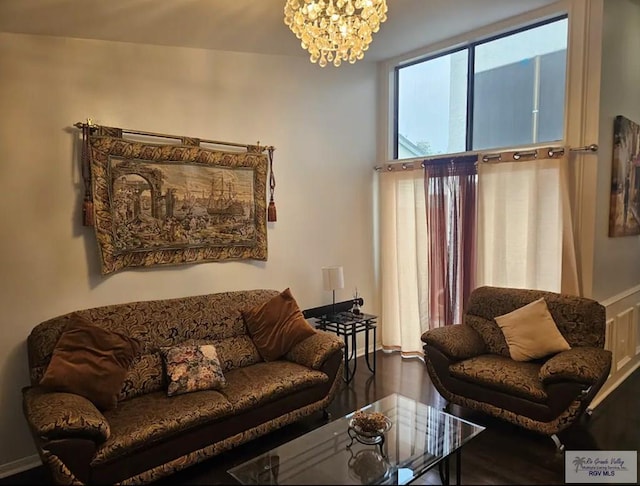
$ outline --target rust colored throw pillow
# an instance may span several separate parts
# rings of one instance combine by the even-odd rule
[[[136,339],[96,326],[80,316],[74,314],[55,346],[50,362],[40,383],[44,387],[55,391],[68,392],[83,396],[92,402],[101,410],[113,409],[117,404],[117,398],[122,386],[129,366],[139,350],[140,344]]]
[[[293,297],[289,287],[278,295],[261,305],[249,310],[244,310],[242,314],[250,335],[262,358],[266,361],[274,361],[286,354],[292,347],[316,332],[314,328],[307,322]]]
[[[559,330],[549,311],[545,299],[541,298],[509,313],[495,318],[505,337],[509,350],[511,358],[517,361],[527,361],[543,357],[570,349],[570,346]]]

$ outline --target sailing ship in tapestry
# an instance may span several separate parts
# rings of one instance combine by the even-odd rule
[[[254,174],[253,169],[219,167],[167,162],[163,163],[112,159],[111,171],[113,179],[111,210],[115,232],[113,243],[116,252],[156,248],[177,248],[248,245],[255,244],[257,234],[255,221]]]

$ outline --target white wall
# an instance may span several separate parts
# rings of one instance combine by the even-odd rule
[[[607,310],[607,339],[606,348],[613,352],[613,360],[610,378],[594,401],[596,405],[609,394],[615,387],[640,365],[640,236],[608,237],[613,142],[613,123],[616,115],[622,115],[640,124],[640,65],[638,54],[640,50],[640,0],[605,0],[603,6],[602,53],[602,69],[600,95],[598,178],[596,193],[596,212],[593,269],[593,296],[602,302]]]
[[[349,299],[355,286],[365,300],[365,311],[376,312],[372,234],[372,195],[375,155],[376,70],[373,63],[362,63],[321,69],[303,57],[291,58],[0,33],[0,235],[0,265],[3,277],[0,281],[0,470],[36,453],[21,410],[21,387],[28,385],[26,336],[37,323],[65,312],[107,304],[241,289],[290,287],[302,308],[330,303],[332,295],[322,290],[321,266],[343,264],[346,289],[337,292],[337,300]],[[93,230],[81,226],[82,181],[77,158],[77,131],[71,126],[90,117],[98,124],[219,140],[275,146],[276,201],[279,221],[268,225],[269,259],[265,262],[228,262],[129,270],[101,278]]]
[[[613,141],[613,128],[614,118],[618,115],[623,115],[640,125],[640,0],[604,0],[602,69],[600,99],[598,174],[598,184],[596,193],[597,205],[596,213],[593,296],[597,299],[605,299],[625,291],[640,284],[640,236],[608,237]]]

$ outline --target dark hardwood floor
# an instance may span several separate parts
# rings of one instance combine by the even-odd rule
[[[462,484],[495,485],[564,484],[564,458],[549,437],[539,435],[477,413],[454,406],[451,413],[485,426],[486,430],[464,447],[462,473]],[[431,385],[424,363],[418,359],[403,359],[396,353],[390,354],[377,352],[377,375],[371,375],[362,358],[359,358],[357,373],[353,381],[343,388],[330,407],[331,416],[337,418],[392,393],[398,393],[440,408],[444,406],[444,401]],[[637,370],[596,408],[593,415],[562,435],[567,450],[640,450],[640,370]],[[159,485],[209,485],[234,484],[234,480],[225,472],[230,468],[326,423],[321,412],[300,422],[286,427],[155,483]],[[0,485],[15,484],[44,484],[47,478],[41,467],[1,480]],[[430,472],[414,483],[421,485],[441,483],[436,472]]]

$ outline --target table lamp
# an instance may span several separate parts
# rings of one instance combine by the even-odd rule
[[[333,266],[329,267],[322,267],[323,281],[323,286],[324,290],[328,291],[332,291],[333,297],[332,314],[335,315],[335,290],[344,288],[343,266]]]

